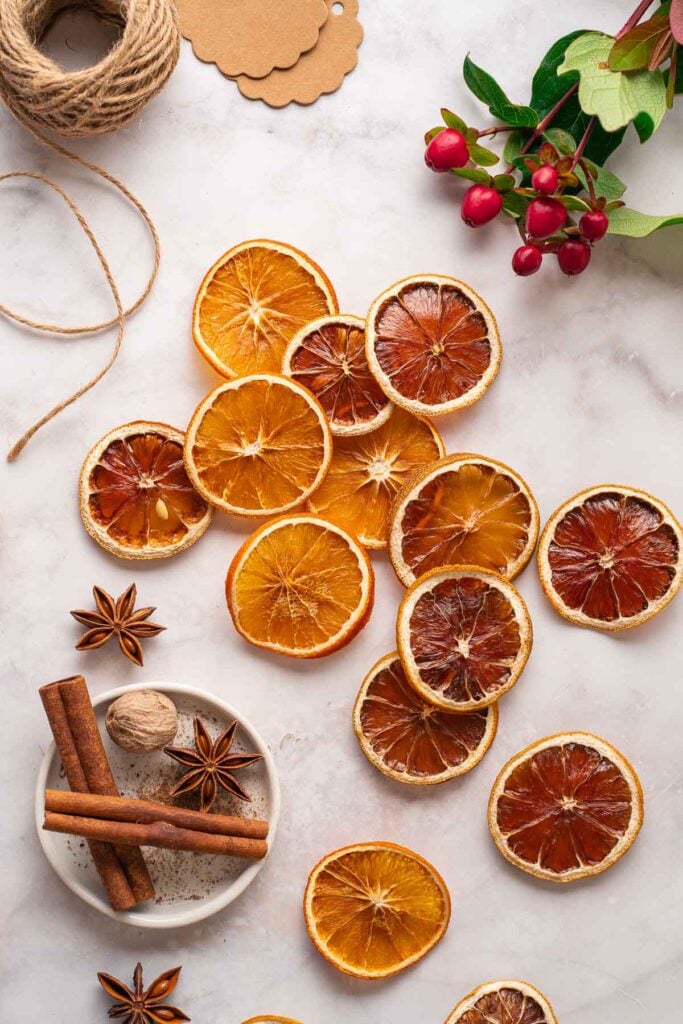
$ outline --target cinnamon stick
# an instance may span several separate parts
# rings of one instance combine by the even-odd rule
[[[59,832],[112,843],[117,846],[152,846],[166,849],[204,854],[228,855],[249,859],[261,859],[267,855],[268,845],[265,841],[193,831],[162,822],[139,824],[68,815],[46,812],[43,827],[45,831]]]
[[[98,795],[49,789],[45,793],[45,810],[66,815],[87,817],[127,823],[144,824],[165,823],[188,830],[221,835],[261,840],[267,838],[269,827],[267,821],[197,811],[146,800],[117,796]]]
[[[75,676],[56,683],[60,691],[78,755],[84,772],[89,792],[105,795],[119,795],[106,754],[84,676]],[[137,900],[141,902],[154,897],[154,887],[141,851],[125,848],[115,851],[126,873]]]
[[[87,790],[87,784],[75,746],[58,686],[50,685],[40,689],[40,695],[69,784],[72,789],[83,792]],[[88,845],[97,871],[112,909],[119,911],[127,910],[136,905],[137,901],[127,877],[111,845],[91,839]]]

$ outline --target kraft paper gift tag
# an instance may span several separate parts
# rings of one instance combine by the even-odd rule
[[[363,38],[363,30],[357,18],[359,6],[358,0],[326,0],[330,13],[320,32],[318,41],[314,48],[303,54],[295,65],[285,70],[274,70],[266,76],[258,79],[245,74],[235,78],[242,95],[252,99],[260,99],[273,107],[282,107],[292,102],[311,104],[323,94],[334,92],[340,87],[346,74],[354,69],[358,60],[357,50]],[[339,13],[334,9],[343,7]]]
[[[257,79],[270,73],[275,68],[288,68],[295,64],[303,53],[316,45],[323,25],[328,17],[329,7],[326,0],[176,0],[182,35],[191,41],[195,55],[202,61],[215,63],[225,75],[232,77],[244,74]]]

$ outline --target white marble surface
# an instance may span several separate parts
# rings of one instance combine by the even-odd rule
[[[80,525],[75,498],[78,466],[91,443],[114,425],[143,416],[183,425],[216,378],[190,344],[191,299],[205,269],[226,247],[246,237],[271,236],[310,251],[332,276],[345,309],[362,314],[381,288],[410,272],[435,271],[460,275],[483,293],[499,317],[505,349],[502,374],[482,403],[442,424],[449,448],[483,452],[513,465],[529,479],[544,516],[577,489],[603,481],[623,481],[655,493],[681,514],[680,418],[682,229],[642,243],[607,241],[583,280],[567,281],[553,269],[521,283],[507,269],[514,238],[505,224],[474,236],[458,221],[458,184],[429,176],[422,165],[420,137],[444,103],[478,118],[457,71],[465,52],[500,74],[513,96],[524,100],[534,63],[554,38],[579,26],[615,29],[629,12],[622,0],[577,0],[567,5],[495,0],[486,4],[377,0],[360,4],[366,35],[358,68],[339,92],[310,108],[275,111],[243,99],[215,70],[194,60],[187,43],[171,85],[128,130],[78,148],[122,177],[150,205],[165,249],[158,286],[144,310],[131,321],[120,361],[105,383],[36,438],[16,465],[1,464],[0,561],[3,815],[1,842],[3,941],[1,990],[5,1020],[59,1023],[105,1020],[107,1004],[95,982],[97,969],[125,978],[141,958],[150,977],[179,962],[184,966],[176,1001],[197,1023],[237,1024],[253,1014],[275,1012],[312,1024],[439,1024],[466,990],[491,977],[525,976],[553,1000],[562,1024],[672,1024],[679,1019],[682,933],[680,714],[681,599],[651,624],[620,637],[603,636],[566,626],[545,604],[533,566],[519,580],[534,620],[537,643],[522,682],[503,702],[499,736],[483,764],[469,776],[430,793],[412,792],[380,777],[359,753],[349,721],[352,702],[363,673],[393,645],[393,616],[401,590],[383,557],[376,557],[377,601],[371,623],[355,643],[331,660],[303,665],[258,654],[234,635],[223,604],[223,575],[243,530],[221,517],[194,549],[166,563],[136,568],[111,558],[90,541]],[[95,692],[131,681],[165,678],[206,687],[243,709],[272,745],[285,795],[282,829],[266,871],[233,908],[198,926],[163,935],[138,932],[97,915],[63,887],[41,855],[32,820],[32,789],[49,734],[36,691],[42,682],[83,670]],[[590,883],[559,890],[538,884],[504,863],[487,836],[484,807],[493,777],[508,755],[539,736],[572,727],[597,731],[624,750],[642,775],[647,800],[646,827],[629,856],[610,873]],[[443,872],[453,896],[453,920],[444,942],[418,968],[373,987],[345,979],[317,957],[304,932],[300,903],[307,873],[319,856],[344,843],[380,837],[415,847]],[[2,298],[32,314],[78,321],[110,312],[110,300],[87,246],[54,199],[5,184],[0,207]],[[103,362],[112,338],[54,342],[2,325],[0,442],[7,447],[29,421]],[[42,169],[78,191],[130,299],[147,265],[148,245],[136,220],[108,191],[34,145],[2,111],[0,167]],[[78,634],[67,609],[86,604],[94,581],[117,593],[133,579],[169,631],[148,644],[144,671],[126,664],[112,648],[84,657],[72,649]],[[680,108],[643,151],[632,139],[612,163],[631,183],[631,205],[655,212],[683,209]]]

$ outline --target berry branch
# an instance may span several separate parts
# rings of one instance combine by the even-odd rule
[[[641,237],[670,224],[683,223],[683,216],[655,217],[627,209],[621,198],[627,187],[603,165],[622,140],[631,122],[643,143],[654,133],[677,94],[683,92],[683,74],[678,59],[678,45],[683,43],[683,29],[674,17],[672,0],[661,0],[654,16],[642,21],[656,0],[642,0],[614,38],[601,32],[575,32],[558,40],[549,50],[534,76],[530,105],[514,104],[491,75],[466,57],[463,68],[465,83],[499,123],[486,128],[471,127],[450,110],[442,109],[443,125],[426,132],[425,162],[434,171],[451,173],[470,182],[461,204],[462,219],[476,229],[504,214],[515,221],[523,244],[513,254],[512,267],[520,277],[537,272],[547,254],[555,255],[562,271],[569,275],[581,274],[590,262],[594,245],[608,233]],[[507,165],[503,173],[489,172],[501,157],[483,144],[502,135],[507,135],[504,153]],[[594,88],[582,89],[583,75],[589,75]]]

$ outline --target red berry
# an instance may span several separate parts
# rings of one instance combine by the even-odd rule
[[[476,184],[467,190],[463,198],[461,209],[461,216],[465,223],[474,228],[482,225],[494,219],[500,212],[502,208],[502,199],[499,193],[492,187]]]
[[[559,248],[557,253],[559,266],[563,273],[572,276],[582,273],[589,264],[591,256],[591,249],[585,242],[574,239],[570,239],[562,243]]]
[[[590,241],[597,241],[603,238],[608,229],[609,223],[608,217],[603,211],[597,210],[592,210],[583,214],[580,220],[579,225],[582,235]]]
[[[538,238],[545,238],[552,235],[564,225],[567,219],[567,212],[564,206],[557,199],[547,198],[534,198],[527,209],[526,220],[526,228],[529,235]]]
[[[463,167],[469,161],[469,150],[465,138],[459,131],[452,129],[444,129],[428,143],[425,153],[425,161],[428,167],[437,172],[445,172],[451,169]]]
[[[538,192],[547,195],[552,194],[557,188],[559,177],[557,170],[553,167],[549,165],[541,165],[533,174],[531,180],[532,187]]]
[[[542,262],[542,254],[539,248],[531,244],[527,244],[518,248],[513,255],[512,262],[512,268],[517,275],[522,277],[531,276],[539,270]]]

